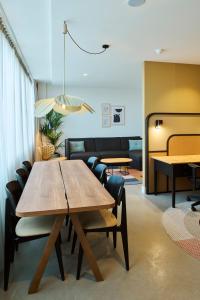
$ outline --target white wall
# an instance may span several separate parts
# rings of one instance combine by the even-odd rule
[[[67,94],[81,97],[83,99],[94,108],[95,112],[94,114],[87,113],[82,115],[71,114],[65,118],[63,132],[64,130],[64,138],[71,137],[105,137],[142,135],[142,98],[141,91],[132,89],[109,88],[77,88],[73,87],[68,90]],[[125,126],[118,126],[107,128],[102,128],[102,121],[101,104],[103,103],[109,103],[112,105],[121,105],[125,106]],[[62,86],[55,86],[48,85],[46,90],[46,85],[40,82],[39,87],[39,99],[56,96],[62,94]]]

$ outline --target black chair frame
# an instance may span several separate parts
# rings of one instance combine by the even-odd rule
[[[191,177],[193,191],[197,191],[198,188],[199,190],[200,184],[200,178],[197,173],[200,169],[200,165],[194,164],[188,164],[188,166],[192,168],[192,179]],[[187,197],[187,201],[190,201],[195,200],[195,202],[191,205],[191,209],[194,211],[197,211],[196,206],[200,205],[200,194],[195,194],[197,195],[188,195]]]
[[[108,236],[109,232],[113,233],[113,242],[114,248],[116,248],[117,240],[117,232],[120,232],[122,237],[122,241],[125,260],[126,269],[128,272],[129,268],[129,261],[128,240],[127,222],[126,203],[126,195],[124,186],[121,192],[116,199],[116,196],[115,198],[116,204],[112,212],[115,216],[117,219],[118,210],[118,206],[121,205],[121,220],[120,225],[114,227],[110,227],[93,229],[84,229],[84,232],[87,236],[87,233],[92,232],[106,232]],[[81,244],[79,244],[78,262],[76,279],[78,280],[80,279],[80,275],[83,257],[83,250]],[[72,247],[72,253],[73,253],[75,246],[77,237],[75,233],[73,240]]]
[[[7,291],[8,287],[9,276],[10,270],[10,265],[14,260],[15,252],[18,248],[18,244],[21,243],[42,238],[47,236],[50,234],[44,234],[35,236],[21,237],[17,236],[15,232],[15,228],[20,218],[15,215],[15,211],[17,203],[20,197],[20,193],[22,193],[22,189],[17,181],[11,181],[6,186],[6,190],[8,198],[6,199],[5,214],[5,230],[4,253],[4,290]],[[55,248],[58,261],[61,278],[64,282],[65,277],[64,275],[64,271],[62,259],[62,255],[60,245],[60,238],[59,236],[55,244]],[[13,190],[11,191],[9,190],[9,186]],[[11,193],[15,191],[14,195]]]

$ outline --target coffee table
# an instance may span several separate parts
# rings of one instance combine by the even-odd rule
[[[128,164],[134,160],[130,158],[102,158],[104,159],[99,160],[103,163],[109,166],[110,168],[111,166],[112,172],[112,176],[113,174],[113,167],[115,166],[119,166],[120,168],[120,173],[123,175],[127,175],[129,174],[128,169]],[[122,169],[123,167],[124,169],[124,170]]]

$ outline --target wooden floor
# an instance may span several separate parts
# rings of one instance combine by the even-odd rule
[[[141,180],[143,179],[143,172],[136,169],[131,169],[130,167],[129,172],[129,174],[135,177],[136,179]]]

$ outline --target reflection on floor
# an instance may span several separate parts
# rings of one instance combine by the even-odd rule
[[[65,269],[67,274],[65,282],[60,281],[57,277],[59,273],[55,254],[52,256],[42,281],[40,289],[38,293],[30,296],[27,295],[28,286],[32,276],[41,251],[45,241],[34,241],[21,245],[11,272],[9,289],[7,293],[3,292],[1,282],[0,295],[0,299],[11,300],[21,300],[25,299],[38,300],[54,299],[58,300],[71,299],[84,300],[103,299],[108,300],[112,299],[141,300],[186,300],[190,299],[195,300],[200,299],[199,275],[200,271],[200,262],[188,255],[171,240],[167,235],[162,225],[161,220],[162,212],[171,205],[170,195],[165,194],[156,196],[152,195],[146,196],[141,193],[142,185],[127,186],[127,208],[128,218],[129,240],[130,264],[131,268],[129,272],[125,271],[123,254],[120,235],[118,239],[117,250],[113,250],[111,237],[107,240],[105,234],[91,235],[89,237],[92,246],[102,273],[105,279],[103,282],[96,283],[86,263],[83,264],[82,271],[82,276],[79,282],[75,278],[77,254],[70,255],[70,243],[66,243],[66,234],[63,230],[63,252]],[[185,193],[178,193],[177,202],[185,201]]]

